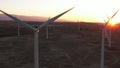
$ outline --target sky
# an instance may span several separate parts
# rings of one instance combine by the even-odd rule
[[[75,8],[61,17],[60,18],[60,19],[64,19],[72,21],[77,21],[94,22],[103,22],[105,18],[106,21],[108,18],[109,17],[119,9],[120,9],[120,0],[0,0],[0,9],[8,13],[13,14],[29,16],[42,16],[46,17],[50,18],[48,17],[53,17],[63,12],[72,7],[76,7]],[[118,14],[113,18],[113,22],[120,22],[120,12],[118,12]]]

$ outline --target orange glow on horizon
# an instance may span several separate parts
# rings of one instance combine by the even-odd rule
[[[114,19],[110,19],[109,24],[109,25],[113,27],[114,26],[120,23],[118,22],[117,18],[112,18]]]
[[[74,22],[78,21],[77,20],[81,21],[90,22],[103,22],[103,18],[107,16],[106,15],[107,13],[109,17],[117,10],[120,8],[120,0],[74,0],[76,1],[72,0],[1,0],[0,2],[0,6],[2,6],[1,9],[2,10],[11,14],[19,15],[30,16],[38,16],[42,17],[40,16],[49,17],[53,17],[62,12],[72,7],[76,7],[73,10],[64,15],[65,16],[60,17],[60,19],[68,20]],[[120,13],[115,16],[114,22],[120,22]]]
[[[118,22],[111,22],[113,21],[109,22],[109,25],[113,27],[114,26],[118,24]]]
[[[110,22],[108,25],[112,27],[113,27],[117,24],[114,22]]]

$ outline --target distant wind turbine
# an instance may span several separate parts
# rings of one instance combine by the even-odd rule
[[[36,28],[26,23],[11,15],[1,10],[0,11],[1,12],[7,16],[11,18],[16,22],[19,24],[20,24],[26,27],[27,28],[28,28],[34,31],[34,68],[39,68],[39,52],[38,41],[38,37],[39,29],[40,29],[46,26],[51,23],[52,23],[57,19],[69,11],[73,9],[74,8],[70,8],[70,9],[52,18],[43,23],[37,27]]]
[[[77,20],[78,26],[78,33],[80,30],[80,22],[81,21]]]
[[[17,28],[18,26],[17,30],[18,34],[17,32],[18,38],[20,35],[20,26],[21,25],[17,24]]]
[[[110,26],[108,30],[107,26],[106,25],[105,29],[107,32],[106,31],[107,35],[108,45],[111,49],[111,39],[112,41],[111,36],[111,31],[112,33],[111,29],[111,25],[108,26]],[[111,18],[107,17],[108,19],[108,21],[107,21],[109,25],[110,20],[117,14],[119,10],[117,10],[113,16]]]
[[[49,39],[49,27],[53,27],[53,32],[55,29],[55,27],[63,26],[61,25],[47,25],[46,28],[46,39]],[[47,18],[50,19],[50,18],[51,17]]]
[[[102,30],[102,36],[101,49],[101,55],[100,68],[104,68],[104,43],[105,35],[108,35],[104,33],[108,33],[106,32],[106,28],[112,18],[117,14],[119,10],[117,10],[107,21],[107,23],[106,21]],[[109,45],[110,46],[111,46],[111,42],[110,39],[108,39],[111,38],[110,36],[109,38],[107,37],[108,38],[106,39],[110,41],[108,41]]]
[[[47,40],[49,38],[48,33],[48,29],[49,31],[48,26],[47,24],[46,29],[46,38]],[[50,18],[49,16],[48,21]]]
[[[49,31],[48,26],[47,24],[46,29],[46,38],[47,40],[49,38],[48,33],[48,29]]]

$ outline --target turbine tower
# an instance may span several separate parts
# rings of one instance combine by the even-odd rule
[[[78,19],[77,24],[78,22],[78,33],[80,30],[80,23],[81,23]]]
[[[107,21],[107,23],[106,21],[102,30],[102,38],[101,42],[102,40],[101,45],[101,57],[100,64],[100,68],[104,68],[104,40],[106,35],[109,35],[105,33],[108,33],[106,32],[106,28],[112,18],[117,14],[119,10],[117,10]],[[111,44],[111,40],[108,38],[112,38],[108,36],[107,39],[108,40],[110,40],[108,42],[110,46]]]
[[[46,39],[50,38],[49,37],[48,30],[49,32],[48,26],[47,24],[46,29]]]
[[[49,29],[47,28],[49,28],[47,24],[46,29],[46,39],[50,38],[49,37],[49,33],[48,35],[49,30],[48,32]],[[50,18],[49,16],[48,21]]]
[[[51,23],[52,23],[57,19],[69,11],[73,9],[74,8],[70,8],[70,9],[52,18],[43,23],[37,27],[36,28],[28,24],[13,16],[1,10],[0,11],[1,12],[12,19],[17,23],[22,25],[25,26],[25,27],[30,29],[33,30],[34,34],[34,68],[39,68],[39,49],[38,44],[39,46],[38,41],[38,37],[39,29],[40,29],[46,26]]]
[[[111,26],[111,24],[108,30],[108,45],[111,49],[112,45],[111,47],[111,39],[112,41],[111,36],[111,31],[112,33],[111,28],[112,30]],[[113,16],[109,19],[109,16],[108,19],[109,20],[108,23],[109,23],[113,17],[117,14],[119,10],[117,10]],[[107,31],[107,26],[106,29]]]
[[[17,24],[17,32],[18,38],[20,35],[20,26],[21,25]]]

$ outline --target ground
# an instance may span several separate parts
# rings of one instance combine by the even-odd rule
[[[65,25],[57,27],[56,26],[54,30],[52,27],[49,27],[49,37],[50,38],[46,39],[46,35],[45,28],[41,29],[39,33],[39,56],[40,68],[100,68],[100,64],[101,42],[101,29],[98,28],[99,27],[89,25],[87,23],[87,27],[86,25],[81,25],[81,29],[79,30],[77,27],[77,25],[71,24],[65,24]],[[17,27],[11,27],[11,25],[8,25],[8,27],[3,24],[2,24],[0,28],[0,51],[0,68],[34,68],[34,53],[33,36],[33,32],[30,30],[25,28],[21,28],[21,34],[18,38],[17,33]],[[109,48],[107,42],[105,42],[105,68],[119,68],[120,66],[120,52],[119,31],[114,31],[112,34],[112,48]],[[88,27],[89,26],[91,27]],[[100,27],[101,28],[101,25]]]

